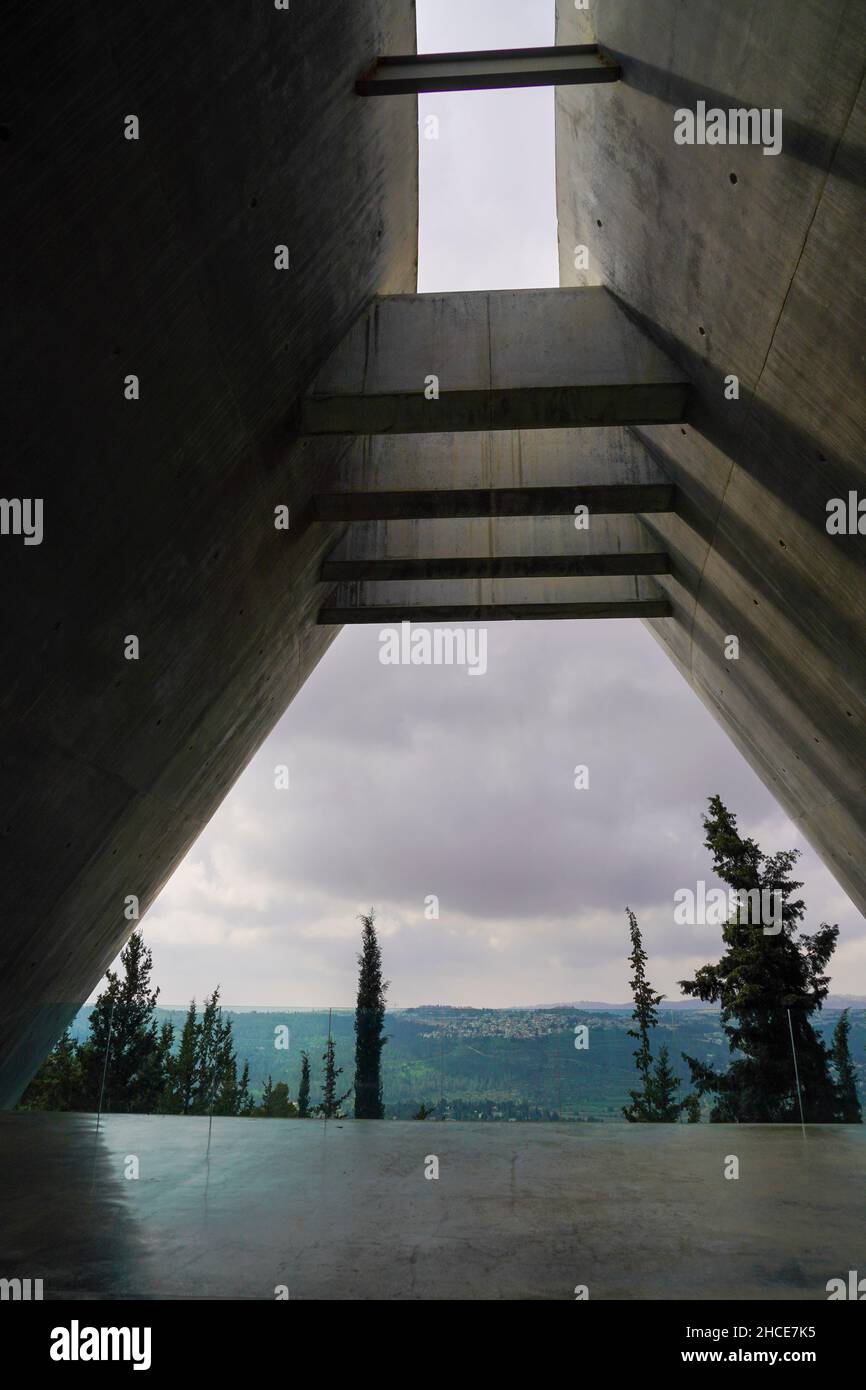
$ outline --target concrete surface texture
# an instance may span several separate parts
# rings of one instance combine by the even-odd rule
[[[366,438],[360,462],[354,455],[336,466],[316,506],[326,515],[338,499],[350,505],[337,514],[354,518],[346,534],[322,567],[322,576],[339,581],[324,607],[347,622],[369,621],[371,609],[398,605],[407,619],[425,622],[434,608],[451,608],[471,606],[500,619],[526,616],[526,606],[544,605],[545,616],[569,616],[583,603],[602,603],[610,616],[624,616],[631,604],[657,601],[664,597],[650,580],[631,576],[659,573],[670,564],[636,513],[652,504],[669,508],[675,505],[674,491],[665,473],[641,443],[622,426],[501,431],[431,435],[385,435]],[[390,566],[387,576],[380,571],[342,576],[334,566]],[[591,526],[576,528],[575,505],[591,507]],[[443,572],[440,567],[470,567],[474,562],[476,576]],[[513,573],[485,573],[505,559]],[[610,562],[595,575],[592,566],[600,556]],[[382,518],[387,495],[389,519]],[[378,520],[358,520],[361,512]]]
[[[302,409],[302,426],[307,434],[430,433],[524,428],[541,430],[571,426],[680,421],[683,417],[689,393],[688,377],[628,317],[603,287],[589,287],[577,290],[528,290],[378,297],[319,372]]]
[[[156,1],[144,8],[101,1],[84,7],[11,5],[4,10],[5,231],[16,249],[5,257],[1,422],[16,451],[4,459],[2,495],[44,498],[44,541],[36,547],[4,535],[0,549],[5,613],[0,630],[3,859],[15,869],[0,878],[0,1105],[11,1103],[135,925],[124,917],[124,897],[136,893],[143,913],[331,641],[334,631],[317,626],[319,562],[341,533],[309,517],[311,490],[346,444],[305,445],[296,436],[296,406],[315,373],[374,294],[415,291],[417,254],[417,110],[413,97],[364,102],[353,92],[356,76],[383,51],[415,51],[414,0],[318,0],[289,9]],[[140,660],[124,659],[125,637],[140,639]],[[277,506],[290,507],[290,530],[275,529]],[[128,374],[139,377],[139,400],[124,398]],[[124,138],[129,114],[139,118],[139,139]],[[288,247],[289,269],[276,269],[279,246]]]
[[[647,625],[860,909],[866,912],[866,536],[827,534],[827,502],[866,492],[866,401],[863,342],[866,109],[863,90],[866,12],[859,0],[725,0],[657,0],[652,6],[609,0],[585,14],[558,0],[557,42],[597,42],[623,68],[620,82],[603,91],[556,90],[558,212],[562,284],[603,283],[639,314],[696,386],[688,424],[635,431],[679,490],[677,514],[644,518],[660,549],[672,555],[674,573],[656,580],[673,604],[673,616]],[[675,144],[675,112],[708,108],[782,111],[782,153],[766,156],[760,146]],[[740,660],[724,659],[726,635],[740,637]],[[575,271],[577,245],[588,247],[590,271]],[[725,399],[725,378],[739,377],[740,400]]]
[[[107,1116],[96,1136],[94,1116],[0,1115],[0,1277],[43,1278],[45,1298],[271,1298],[284,1285],[291,1299],[574,1299],[579,1284],[595,1299],[826,1300],[827,1281],[863,1269],[866,1229],[862,1193],[866,1164],[866,1133],[861,1126],[806,1127],[770,1126],[545,1125],[399,1122],[214,1120],[209,1153],[205,1118]],[[739,1178],[725,1178],[731,1155],[739,1159]],[[138,1178],[127,1178],[131,1155],[138,1159]],[[424,1175],[438,1158],[438,1180]]]

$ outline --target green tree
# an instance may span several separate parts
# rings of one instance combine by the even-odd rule
[[[308,1053],[302,1050],[301,1055],[301,1075],[298,1093],[298,1100],[297,1104],[299,1117],[306,1118],[310,1116],[310,1065]]]
[[[802,885],[791,878],[791,870],[800,853],[795,850],[766,856],[754,840],[740,836],[736,820],[718,796],[713,796],[703,821],[716,875],[736,892],[766,891],[782,896],[778,933],[766,934],[761,925],[748,920],[750,913],[739,906],[723,929],[724,954],[719,962],[700,967],[693,979],[679,982],[685,994],[721,1005],[721,1020],[734,1059],[724,1073],[686,1056],[697,1093],[715,1096],[710,1121],[750,1123],[799,1122],[799,1107],[791,1047],[791,1033],[795,1044],[805,1118],[812,1123],[836,1119],[836,1098],[827,1049],[809,1021],[825,1000],[830,982],[825,970],[835,948],[839,928],[823,923],[815,934],[794,936],[804,915],[804,903],[793,896]]]
[[[249,1117],[253,1112],[255,1102],[250,1091],[250,1075],[249,1060],[245,1061],[237,1091],[237,1109],[235,1113],[242,1117]]]
[[[862,1113],[857,1089],[856,1074],[851,1056],[849,1043],[850,1031],[849,1010],[845,1009],[841,1014],[834,1029],[832,1043],[831,1056],[836,1078],[837,1104],[837,1121],[844,1123],[862,1123]]]
[[[384,1110],[381,1068],[381,1053],[388,1039],[384,1036],[385,998],[388,986],[382,976],[382,958],[375,928],[375,915],[372,908],[370,914],[359,917],[362,924],[362,949],[358,957],[359,975],[355,1019],[355,1091],[354,1114],[357,1119],[384,1119]]]
[[[631,1104],[622,1110],[628,1122],[647,1122],[654,1118],[652,1089],[650,1032],[658,1023],[658,1005],[664,997],[653,990],[646,977],[647,955],[643,947],[642,937],[636,917],[631,908],[626,908],[632,949],[629,959],[632,970],[630,985],[634,1001],[633,1019],[637,1027],[628,1029],[628,1035],[638,1041],[639,1045],[633,1053],[641,1082],[640,1090],[630,1090]]]
[[[88,1040],[79,1048],[83,1089],[83,1103],[91,1110],[99,1105],[103,1074],[105,1078],[103,1109],[126,1113],[149,1112],[158,1108],[163,1086],[154,1055],[159,1053],[160,1040],[154,1014],[159,992],[150,988],[152,954],[144,944],[140,931],[135,930],[121,954],[122,978],[110,969],[106,974],[107,985],[90,1012]]]
[[[218,985],[210,997],[205,998],[201,1021],[198,1026],[193,1103],[193,1114],[209,1114],[215,1102],[220,1079],[221,1013],[219,1002],[220,989]]]
[[[326,1119],[337,1117],[341,1106],[351,1093],[351,1089],[338,1098],[336,1094],[337,1078],[343,1073],[343,1068],[337,1068],[335,1061],[335,1043],[333,1038],[329,1037],[326,1046],[326,1050],[322,1058],[325,1064],[325,1076],[323,1088],[323,1098],[319,1108],[319,1113]]]
[[[167,1059],[167,1074],[163,1107],[167,1113],[184,1115],[192,1113],[196,1082],[198,1039],[199,1026],[197,1020],[196,1002],[194,998],[189,1005],[181,1034],[179,1050]]]
[[[261,1105],[255,1113],[261,1117],[270,1118],[292,1118],[298,1116],[298,1110],[290,1098],[287,1084],[279,1081],[275,1086],[269,1075],[264,1091]]]
[[[24,1093],[17,1108],[25,1110],[72,1111],[80,1109],[82,1102],[82,1078],[78,1047],[67,1028],[33,1078]]]
[[[649,1113],[646,1118],[654,1122],[676,1123],[691,1099],[684,1101],[677,1098],[680,1082],[670,1065],[668,1046],[663,1044],[660,1048],[650,1080],[649,1092],[650,1096]]]

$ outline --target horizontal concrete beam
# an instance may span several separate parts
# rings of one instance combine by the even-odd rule
[[[603,286],[572,289],[527,290],[377,297],[351,330],[318,375],[301,409],[301,430],[307,434],[429,434],[472,431],[560,429],[681,422],[691,389],[686,375],[631,319]]]
[[[321,578],[323,582],[342,582],[360,580],[384,582],[453,579],[486,579],[598,577],[670,574],[672,561],[666,553],[650,553],[641,554],[518,556],[483,556],[442,559],[431,558],[401,559],[329,560],[322,565]]]
[[[405,621],[437,623],[543,620],[558,619],[585,619],[656,618],[673,616],[671,604],[665,600],[636,600],[629,602],[556,603],[531,603],[507,605],[468,604],[464,605],[419,605],[403,606],[395,604],[372,607],[324,608],[319,612],[318,623],[324,625],[380,624],[391,625]]]
[[[356,92],[362,96],[401,95],[418,93],[581,84],[619,81],[621,68],[603,57],[596,44],[584,45],[381,57],[356,83]]]
[[[668,484],[621,485],[486,489],[440,489],[394,492],[322,493],[314,498],[314,509],[321,522],[474,517],[552,516],[572,514],[577,506],[586,506],[591,514],[605,515],[670,512],[676,510],[676,487]]]

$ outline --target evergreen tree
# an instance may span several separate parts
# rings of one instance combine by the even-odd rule
[[[221,1010],[217,1020],[216,1041],[216,1087],[214,1107],[214,1114],[229,1116],[236,1116],[240,1113],[241,1097],[241,1088],[237,1074],[237,1060],[234,1045],[232,1021],[230,1017],[223,1018]]]
[[[719,963],[702,966],[691,980],[680,982],[685,994],[721,1005],[721,1019],[734,1059],[725,1073],[686,1056],[697,1092],[715,1096],[711,1121],[748,1123],[799,1122],[799,1109],[791,1046],[793,1031],[805,1117],[808,1122],[828,1122],[836,1117],[836,1094],[829,1068],[829,1053],[809,1019],[820,1008],[828,992],[829,978],[824,971],[835,948],[838,927],[822,924],[814,935],[794,935],[804,915],[804,903],[793,895],[802,885],[789,876],[799,854],[798,850],[765,855],[754,840],[740,836],[735,819],[718,796],[713,796],[703,822],[717,877],[736,891],[767,890],[783,897],[779,934],[766,934],[760,925],[744,920],[749,914],[738,908],[722,931],[725,951]]]
[[[221,1077],[223,1037],[221,1013],[219,1002],[220,990],[218,985],[210,998],[205,998],[202,1018],[198,1028],[193,1101],[193,1114],[209,1114],[215,1105]]]
[[[298,1109],[290,1098],[287,1083],[279,1082],[275,1085],[270,1074],[263,1089],[261,1105],[255,1109],[254,1114],[259,1117],[266,1118],[293,1118],[298,1116]]]
[[[833,1033],[831,1055],[836,1077],[837,1105],[837,1121],[844,1123],[862,1123],[862,1113],[857,1090],[856,1074],[850,1053],[849,1041],[850,1031],[849,1010],[845,1009],[840,1016]]]
[[[197,1020],[196,1000],[192,999],[184,1022],[178,1053],[167,1058],[167,1076],[163,1109],[168,1113],[185,1115],[192,1113],[196,1082],[199,1026]]]
[[[90,1036],[79,1050],[83,1088],[83,1103],[94,1111],[99,1103],[103,1074],[105,1078],[103,1109],[126,1113],[136,1113],[157,1109],[163,1084],[156,1074],[154,1054],[159,1051],[159,1036],[154,1014],[159,992],[150,988],[152,954],[144,944],[140,931],[135,930],[121,954],[123,977],[110,970],[106,973],[107,985],[93,1007],[89,1021]]]
[[[326,1119],[337,1117],[341,1105],[351,1093],[351,1089],[343,1095],[337,1098],[336,1091],[337,1078],[343,1073],[343,1068],[337,1068],[335,1062],[335,1041],[329,1036],[326,1046],[326,1051],[322,1058],[325,1064],[325,1077],[323,1089],[323,1098],[319,1108],[319,1113]]]
[[[144,1088],[150,1100],[149,1110],[161,1113],[165,1113],[170,1095],[169,1081],[174,1042],[174,1024],[170,1021],[166,1021],[159,1027],[156,1045],[147,1060],[144,1071]]]
[[[249,1063],[246,1059],[237,1091],[237,1109],[235,1113],[240,1117],[249,1117],[253,1112],[255,1102],[250,1092],[250,1074]]]
[[[362,950],[358,957],[359,974],[355,1020],[355,1119],[384,1119],[384,1112],[381,1069],[381,1053],[388,1039],[383,1035],[385,1012],[385,997],[388,986],[382,977],[382,958],[375,928],[375,915],[372,908],[370,914],[361,916],[362,930]]]
[[[310,1066],[308,1053],[301,1051],[301,1075],[298,1093],[298,1100],[297,1104],[299,1117],[306,1118],[310,1116]]]
[[[632,1017],[637,1027],[628,1029],[628,1035],[638,1041],[639,1046],[633,1053],[642,1084],[640,1090],[630,1090],[631,1104],[623,1109],[624,1117],[631,1122],[646,1122],[654,1118],[651,1075],[652,1057],[650,1046],[650,1030],[656,1026],[658,1019],[658,1005],[664,997],[654,991],[646,978],[646,966],[647,956],[643,946],[641,934],[635,914],[627,907],[626,912],[628,918],[632,950],[628,959],[633,971],[630,983],[635,1005]]]
[[[678,1100],[677,1095],[680,1084],[679,1079],[670,1065],[668,1046],[663,1044],[660,1048],[650,1080],[650,1101],[648,1119],[654,1122],[678,1123],[684,1107],[690,1102]]]
[[[82,1108],[82,1078],[78,1047],[67,1028],[33,1078],[24,1093],[17,1108],[25,1110],[72,1111]]]

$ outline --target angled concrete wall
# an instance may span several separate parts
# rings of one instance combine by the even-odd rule
[[[866,49],[866,11],[857,0],[689,0],[655,0],[650,6],[607,0],[587,17],[560,0],[556,41],[565,44],[595,39],[622,68],[622,80],[604,92],[557,90],[556,105],[561,283],[604,283],[648,322],[699,388],[689,423],[635,431],[680,490],[679,515],[647,519],[648,527],[673,557],[676,574],[656,581],[674,603],[674,616],[648,626],[861,910],[866,910],[866,536],[828,536],[826,502],[854,490],[866,497],[863,307],[864,145],[863,56]],[[675,145],[674,113],[704,100],[709,108],[782,108],[784,149],[774,157],[755,147]],[[724,660],[726,635],[740,638],[740,661]],[[725,400],[725,377],[739,376],[740,400]],[[577,245],[589,248],[589,273],[574,269]]]
[[[309,496],[343,446],[297,444],[296,405],[320,366],[374,294],[415,291],[417,243],[417,108],[413,97],[364,102],[354,94],[354,79],[381,53],[415,51],[414,0],[319,0],[290,7],[158,1],[139,8],[100,2],[84,6],[14,6],[4,28],[4,224],[15,250],[4,258],[2,408],[6,437],[17,441],[4,462],[3,495],[44,498],[44,541],[38,547],[0,536],[4,604],[1,748],[4,872],[0,879],[0,1104],[10,1104],[135,924],[124,917],[124,897],[134,893],[145,910],[330,642],[334,630],[317,627],[319,561],[340,533],[310,522]],[[291,506],[291,531],[275,530],[275,506]],[[140,400],[123,399],[127,374],[140,378]],[[124,639],[139,636],[140,661],[124,660]],[[275,269],[275,246],[289,246],[290,269]],[[141,122],[138,141],[124,139],[125,117]]]

